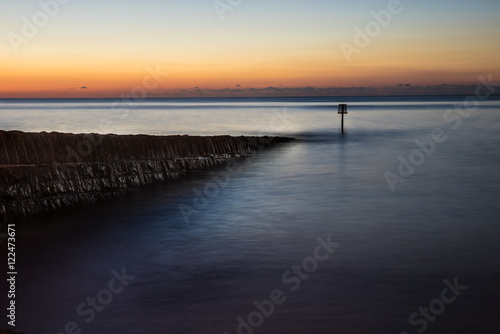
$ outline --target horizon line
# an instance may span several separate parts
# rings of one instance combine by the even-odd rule
[[[139,103],[142,100],[165,99],[237,99],[257,99],[262,98],[266,99],[279,98],[357,98],[372,97],[376,98],[383,97],[430,97],[467,96],[472,94],[461,93],[463,94],[420,94],[398,95],[329,95],[317,96],[313,95],[295,96],[187,96],[165,97],[148,97],[137,99]],[[0,97],[0,100],[80,100],[103,99],[123,99],[124,97],[115,96],[111,97],[37,97],[15,98],[10,98]],[[500,97],[500,93],[490,95],[499,97]]]

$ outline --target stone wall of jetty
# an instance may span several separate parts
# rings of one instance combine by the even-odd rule
[[[55,211],[61,208],[90,203],[121,194],[131,189],[179,178],[194,171],[207,169],[253,154],[258,151],[292,140],[280,137],[244,137],[214,136],[210,137],[184,136],[114,135],[51,133],[28,133],[17,131],[0,131],[0,221],[12,221],[31,215]]]

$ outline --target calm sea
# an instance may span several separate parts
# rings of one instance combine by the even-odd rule
[[[500,326],[500,139],[500,97],[462,106],[466,96],[445,97],[317,98],[251,99],[187,99],[149,100],[133,103],[105,100],[0,100],[0,128],[4,130],[117,133],[121,134],[258,135],[288,135],[300,140],[264,152],[239,164],[231,174],[224,169],[141,190],[111,201],[18,224],[17,246],[18,280],[16,288],[17,321],[15,329],[29,334],[54,333],[129,334],[320,333],[498,333]],[[345,136],[340,136],[338,103],[349,103]]]

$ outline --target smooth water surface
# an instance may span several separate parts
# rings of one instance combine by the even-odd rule
[[[500,228],[499,224],[500,174],[500,100],[485,101],[467,118],[443,119],[448,109],[466,97],[415,97],[411,98],[303,99],[148,100],[120,110],[109,100],[0,101],[0,128],[33,131],[170,134],[290,135],[300,139],[241,162],[229,177],[221,170],[197,174],[187,179],[139,190],[110,202],[32,220],[18,229],[18,330],[28,333],[60,333],[69,321],[75,321],[84,333],[102,334],[165,333],[237,333],[238,316],[259,326],[254,333],[414,333],[425,328],[426,333],[496,333],[499,329],[497,314],[500,309]],[[94,316],[77,314],[77,307],[108,287],[114,269],[136,277],[119,293],[113,295],[103,309]],[[340,245],[328,258],[298,275],[290,271],[293,265],[309,264],[320,239],[329,239]],[[420,159],[403,183],[396,183],[394,193],[386,182],[386,171],[398,175],[399,159]],[[269,317],[258,318],[254,301],[263,302],[276,289],[282,290],[282,305],[275,305]],[[439,309],[442,290],[458,276],[458,284],[467,287],[453,302]],[[339,135],[338,103],[349,103],[345,136]],[[438,316],[417,316],[411,325],[408,317],[431,304]],[[428,155],[419,156],[415,140],[427,143]],[[440,128],[440,143],[428,144],[435,128]],[[107,121],[109,131],[103,131],[101,123]]]

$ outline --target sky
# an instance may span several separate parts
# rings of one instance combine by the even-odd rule
[[[304,96],[466,94],[473,92],[481,75],[500,79],[500,1],[492,0],[343,0],[100,0],[1,0],[0,5],[0,98],[89,98],[126,96],[157,97],[259,96]]]

